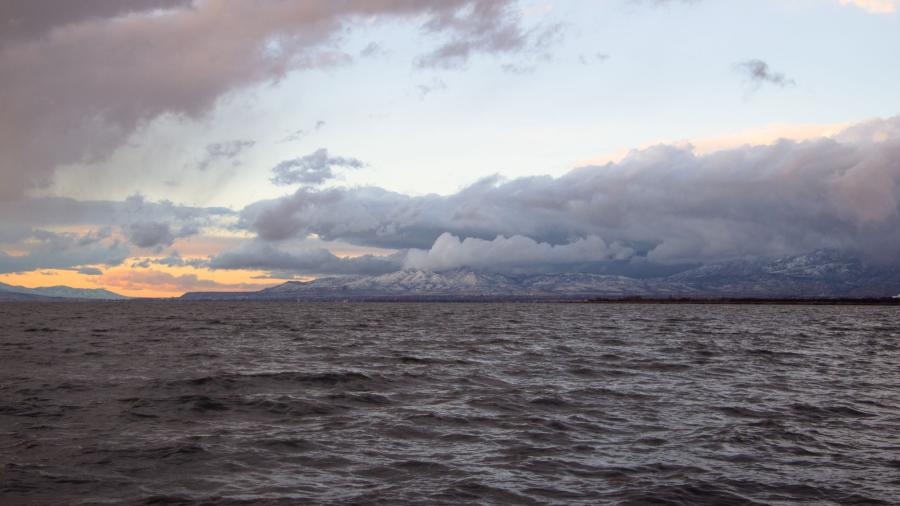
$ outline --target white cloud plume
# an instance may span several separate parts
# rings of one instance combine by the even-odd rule
[[[520,236],[505,237],[499,236],[492,240],[473,238],[461,239],[451,234],[445,233],[438,237],[430,249],[426,250],[413,249],[409,250],[403,263],[403,268],[440,271],[464,267],[495,270],[524,269],[544,269],[550,266],[561,264],[585,264],[610,260],[626,259],[632,255],[632,249],[616,245],[608,246],[600,237],[592,236],[566,244],[554,245],[538,242],[528,237]]]

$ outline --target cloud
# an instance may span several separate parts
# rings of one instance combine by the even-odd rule
[[[382,274],[395,271],[401,268],[403,258],[402,254],[382,256],[367,255],[345,258],[338,257],[325,248],[312,248],[294,252],[285,251],[265,242],[251,241],[236,249],[219,254],[211,259],[209,265],[210,269],[254,269],[279,272],[289,275],[303,274],[316,275],[348,275],[352,274],[371,275]]]
[[[0,244],[11,244],[16,243],[32,236],[33,230],[27,226],[12,224],[0,224]]]
[[[772,84],[782,88],[796,85],[795,81],[786,77],[784,73],[772,71],[767,63],[758,59],[750,59],[737,64],[738,70],[745,74],[748,80],[756,86],[766,83]]]
[[[0,33],[0,46],[15,42],[37,38],[45,35],[55,28],[99,19],[110,18],[151,11],[188,7],[193,0],[80,0],[76,2],[59,2],[55,0],[6,0],[0,4],[0,21],[3,25],[3,29]]]
[[[158,0],[112,2],[103,0],[64,2],[14,0],[3,2],[2,21],[17,28],[0,42],[0,103],[4,114],[0,114],[0,179],[0,199],[20,198],[27,189],[49,184],[58,165],[103,159],[139,127],[164,114],[186,119],[203,117],[222,95],[251,86],[276,81],[293,71],[346,64],[352,58],[336,45],[350,24],[365,18],[422,20],[424,34],[441,39],[438,49],[424,53],[419,64],[445,66],[445,62],[461,63],[478,52],[512,53],[527,46],[526,42],[537,35],[523,31],[510,0],[380,0],[352,0],[337,2],[247,2],[220,0],[173,1]]]
[[[326,124],[326,122],[322,120],[317,120],[313,126],[309,129],[298,129],[291,132],[286,135],[280,142],[294,142],[299,141],[311,134],[313,134],[321,130]]]
[[[0,252],[0,272],[21,272],[38,269],[69,268],[77,266],[100,264],[117,265],[130,255],[129,243],[138,247],[160,249],[173,243],[175,239],[200,234],[207,226],[227,228],[235,213],[225,208],[202,208],[177,205],[167,201],[151,202],[136,194],[123,201],[79,201],[67,198],[36,198],[11,201],[0,201],[0,244],[4,245],[6,253]],[[48,232],[48,228],[58,232]]]
[[[204,291],[208,290],[217,291],[257,290],[272,285],[270,284],[223,283],[201,278],[194,274],[174,275],[166,272],[150,270],[133,270],[125,271],[108,272],[96,281],[108,287],[117,287],[125,290],[181,293],[191,291]]]
[[[297,184],[314,185],[321,184],[335,177],[332,168],[345,168],[354,169],[364,167],[364,163],[354,158],[338,157],[329,156],[327,149],[322,148],[308,155],[281,162],[272,169],[274,175],[271,180],[276,185],[290,185]]]
[[[109,230],[98,230],[82,234],[70,233],[58,233],[41,230],[35,230],[26,244],[27,253],[13,256],[0,250],[0,273],[14,273],[31,271],[39,269],[70,269],[82,266],[103,264],[109,266],[120,265],[128,255],[128,248],[110,237]]]
[[[143,248],[148,248],[170,246],[174,243],[175,237],[168,224],[156,222],[137,222],[128,226],[126,233],[130,242],[136,246]]]
[[[97,276],[103,274],[103,270],[93,267],[82,267],[77,269],[77,273],[89,276]]]
[[[591,263],[625,259],[633,255],[632,249],[616,245],[607,245],[601,238],[594,236],[576,240],[567,244],[554,245],[538,242],[530,238],[519,235],[510,237],[499,236],[490,241],[471,237],[462,240],[448,233],[443,233],[428,250],[409,250],[403,263],[403,268],[439,271],[463,267],[478,269],[505,270],[525,269],[530,270],[544,270],[555,265],[564,264],[583,266]]]
[[[223,161],[231,161],[233,166],[238,164],[237,157],[244,151],[255,145],[255,141],[249,140],[235,140],[227,142],[216,143],[206,146],[206,156],[198,163],[197,168],[202,171],[206,170],[211,166]]]
[[[451,195],[410,196],[374,187],[314,189],[302,187],[290,196],[255,203],[241,211],[239,226],[257,234],[260,241],[280,241],[315,234],[323,240],[394,249],[430,249],[442,234],[493,241],[498,237],[520,236],[551,245],[563,245],[594,236],[633,249],[636,255],[658,263],[698,263],[730,259],[803,253],[820,248],[836,248],[895,263],[900,261],[900,149],[900,117],[858,124],[833,137],[798,142],[785,140],[762,146],[744,146],[698,156],[691,148],[660,145],[632,152],[620,162],[579,168],[559,177],[487,178]]]
[[[140,258],[131,263],[131,268],[148,268],[152,265],[160,265],[170,267],[182,267],[205,268],[209,266],[209,260],[201,258],[191,258],[185,259],[176,251],[172,251],[168,256],[161,258]]]
[[[458,68],[466,64],[474,53],[501,54],[540,53],[545,51],[560,38],[563,28],[562,24],[540,25],[526,30],[521,24],[521,11],[514,8],[514,2],[490,1],[474,2],[465,9],[441,12],[424,24],[425,30],[438,35],[449,34],[449,40],[434,50],[417,58],[416,66],[427,68]]]
[[[79,201],[71,198],[55,197],[30,198],[11,201],[0,201],[0,230],[4,227],[60,227],[83,226],[119,226],[127,228],[130,224],[138,222],[162,222],[179,231],[179,235],[192,231],[197,231],[205,226],[220,224],[234,216],[236,212],[220,207],[196,207],[179,205],[169,201],[150,201],[137,194],[120,201]]]

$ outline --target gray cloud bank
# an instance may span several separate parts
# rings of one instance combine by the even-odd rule
[[[67,233],[56,233],[40,230],[35,231],[28,236],[28,252],[23,255],[9,255],[0,250],[0,274],[30,271],[40,269],[72,269],[79,266],[101,264],[109,266],[120,265],[127,257],[130,249],[118,241],[109,239],[109,232],[106,228],[95,232],[83,234]]]
[[[225,208],[196,208],[165,202],[150,202],[137,195],[121,202],[103,201],[83,202],[62,198],[37,198],[0,202],[0,243],[19,254],[0,254],[0,272],[117,264],[134,252],[133,247],[162,251],[180,237],[204,233],[204,229],[233,227],[256,235],[238,247],[204,260],[182,258],[171,252],[168,258],[147,260],[146,265],[183,265],[215,269],[258,269],[281,275],[310,274],[379,274],[406,268],[441,270],[463,267],[516,272],[599,272],[612,262],[637,275],[680,266],[739,259],[780,257],[828,248],[863,256],[874,262],[900,265],[900,117],[862,122],[832,137],[799,142],[783,140],[771,145],[741,147],[699,156],[690,149],[663,145],[632,152],[621,162],[577,168],[560,177],[486,178],[454,194],[411,196],[375,187],[302,187],[284,197],[257,202],[236,213]],[[324,241],[397,250],[394,255],[342,258],[308,238],[312,236]],[[95,232],[59,234],[47,229],[78,226]],[[323,167],[340,158],[317,152],[313,158]]]
[[[282,250],[275,245],[256,241],[252,241],[235,250],[223,253],[211,259],[209,267],[213,269],[259,269],[284,274],[285,278],[295,273],[302,274],[366,275],[371,274],[382,274],[396,271],[402,268],[403,253],[385,256],[366,255],[350,258],[340,258],[324,248],[315,248],[292,252]]]
[[[34,198],[0,202],[0,247],[18,251],[13,255],[0,251],[0,273],[23,272],[39,269],[69,269],[87,265],[118,265],[132,254],[132,246],[158,250],[171,245],[177,238],[200,234],[208,227],[225,227],[234,216],[234,212],[224,208],[202,208],[178,205],[167,201],[151,202],[136,194],[123,201],[79,201],[67,198]],[[65,232],[61,234],[47,229],[70,228],[92,230],[84,233]]]
[[[406,19],[422,23],[423,32],[433,41],[417,61],[421,66],[457,66],[476,54],[511,53],[544,44],[545,33],[525,30],[511,0],[353,0],[321,2],[304,1],[156,0],[86,0],[82,1],[5,0],[0,7],[0,151],[4,155],[0,161],[0,199],[19,198],[27,189],[48,183],[58,165],[102,159],[124,142],[139,126],[165,113],[197,119],[210,110],[221,95],[263,82],[274,82],[294,70],[340,65],[353,59],[335,44],[350,24],[366,18]]]
[[[630,153],[622,162],[578,168],[561,177],[487,178],[452,195],[409,196],[374,187],[317,189],[303,188],[286,197],[256,203],[241,211],[241,226],[257,234],[257,244],[272,243],[272,257],[279,241],[315,234],[325,240],[406,251],[403,266],[439,269],[455,266],[566,263],[577,265],[605,259],[638,261],[659,264],[695,263],[799,254],[826,247],[862,255],[877,262],[899,263],[900,255],[900,117],[861,123],[834,137],[798,142],[783,140],[768,146],[747,146],[699,156],[688,149],[662,145]],[[233,255],[212,263],[216,266],[234,268],[247,263]],[[312,272],[314,265],[301,265],[303,271]]]

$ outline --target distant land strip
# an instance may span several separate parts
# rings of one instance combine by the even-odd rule
[[[900,306],[900,298],[895,297],[875,298],[660,298],[625,297],[621,298],[594,298],[578,302],[585,303],[612,304],[709,304],[732,305],[862,305],[885,306]]]

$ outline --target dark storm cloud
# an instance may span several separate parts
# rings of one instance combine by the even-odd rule
[[[165,113],[191,118],[203,117],[223,94],[259,83],[277,80],[294,70],[345,64],[351,57],[332,44],[351,22],[370,17],[423,20],[423,31],[440,40],[438,48],[421,57],[420,65],[451,66],[463,62],[477,52],[512,53],[531,46],[531,38],[541,39],[541,33],[524,31],[510,0],[355,0],[320,2],[197,0],[188,7],[152,14],[147,9],[185,6],[185,1],[62,2],[4,1],[3,24],[19,26],[0,48],[0,174],[0,198],[19,198],[26,189],[47,184],[60,164],[103,159],[141,125]]]
[[[736,64],[739,71],[744,74],[747,79],[756,86],[767,83],[780,87],[794,86],[796,84],[794,80],[786,77],[784,73],[773,71],[767,63],[758,59],[751,59]]]
[[[260,240],[275,241],[315,234],[325,240],[399,249],[431,249],[442,234],[493,241],[498,236],[520,236],[551,245],[563,245],[591,237],[603,238],[604,244],[620,244],[656,262],[695,262],[801,253],[824,247],[859,252],[884,261],[900,262],[900,118],[863,123],[835,137],[802,142],[782,141],[770,146],[748,146],[700,156],[687,149],[664,145],[633,152],[621,162],[580,168],[560,177],[528,177],[505,181],[491,177],[451,195],[409,196],[375,187],[318,189],[302,188],[287,197],[255,203],[241,211],[241,225],[257,233]]]
[[[215,143],[206,146],[206,153],[204,158],[198,163],[197,168],[202,171],[221,162],[229,162],[233,165],[240,163],[237,159],[241,153],[255,145],[255,141],[249,140],[234,140],[225,142]]]
[[[296,184],[315,185],[323,183],[336,177],[333,168],[341,168],[354,169],[364,167],[364,163],[359,159],[335,156],[330,156],[327,149],[321,148],[306,156],[283,161],[276,165],[271,171],[275,174],[270,180],[277,185],[292,185]]]
[[[272,244],[258,241],[251,241],[234,250],[219,254],[210,260],[209,267],[213,269],[255,269],[295,274],[326,275],[330,274],[343,275],[355,274],[370,275],[382,274],[399,270],[402,266],[404,255],[400,254],[385,256],[364,255],[350,258],[339,258],[325,248],[310,249],[294,252],[283,251]]]

